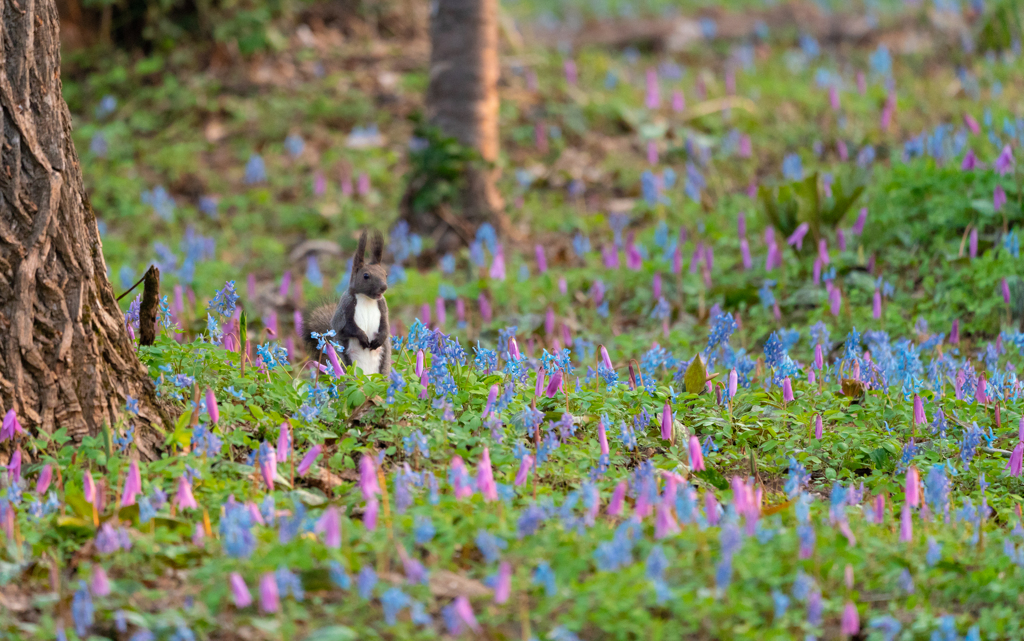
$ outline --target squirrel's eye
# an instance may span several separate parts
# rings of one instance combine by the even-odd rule
[[[364,273],[364,279],[369,279],[369,274],[365,272]]]

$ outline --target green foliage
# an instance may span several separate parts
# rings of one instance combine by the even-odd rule
[[[801,223],[808,222],[813,238],[820,238],[825,231],[833,232],[852,208],[866,187],[866,178],[862,172],[854,170],[845,175],[838,175],[831,186],[831,195],[825,196],[821,193],[819,172],[814,172],[802,180],[788,183],[775,187],[759,186],[758,197],[766,222],[781,232],[784,237],[790,236]]]
[[[453,137],[445,136],[438,127],[426,123],[422,121],[417,122],[414,135],[421,142],[409,154],[410,169],[407,189],[413,211],[420,212],[430,211],[442,205],[449,205],[457,202],[466,180],[466,173],[473,165],[480,165],[484,162],[476,149],[461,144]]]

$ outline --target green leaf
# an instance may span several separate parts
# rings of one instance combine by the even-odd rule
[[[684,387],[686,392],[691,393],[698,394],[702,392],[706,389],[706,382],[707,374],[705,365],[702,356],[698,353],[691,362],[686,371],[684,379]]]
[[[723,491],[729,489],[730,485],[723,475],[713,468],[708,468],[702,471],[695,472],[694,475],[715,487],[715,488]]]

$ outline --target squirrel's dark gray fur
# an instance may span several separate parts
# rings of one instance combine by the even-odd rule
[[[317,340],[312,337],[313,332],[322,334],[332,329],[336,332],[332,340],[342,345],[344,350],[339,356],[348,369],[360,356],[371,357],[361,350],[379,350],[378,355],[373,357],[378,366],[378,372],[386,377],[390,375],[391,359],[391,348],[387,302],[383,295],[387,288],[387,272],[381,263],[384,245],[383,237],[379,231],[375,230],[369,234],[365,232],[361,235],[355,256],[348,288],[333,311],[331,304],[321,305],[307,312],[304,335],[310,353],[319,355]],[[379,324],[372,340],[357,323],[356,313],[360,295],[376,301],[380,316]],[[366,252],[368,241],[370,246],[370,260],[366,261]],[[370,303],[364,299],[364,305]]]

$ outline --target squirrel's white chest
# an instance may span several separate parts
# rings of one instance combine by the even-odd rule
[[[368,338],[372,341],[375,337],[379,329],[381,314],[378,301],[361,294],[356,294],[356,302],[354,314],[354,321],[357,326],[365,332]]]

